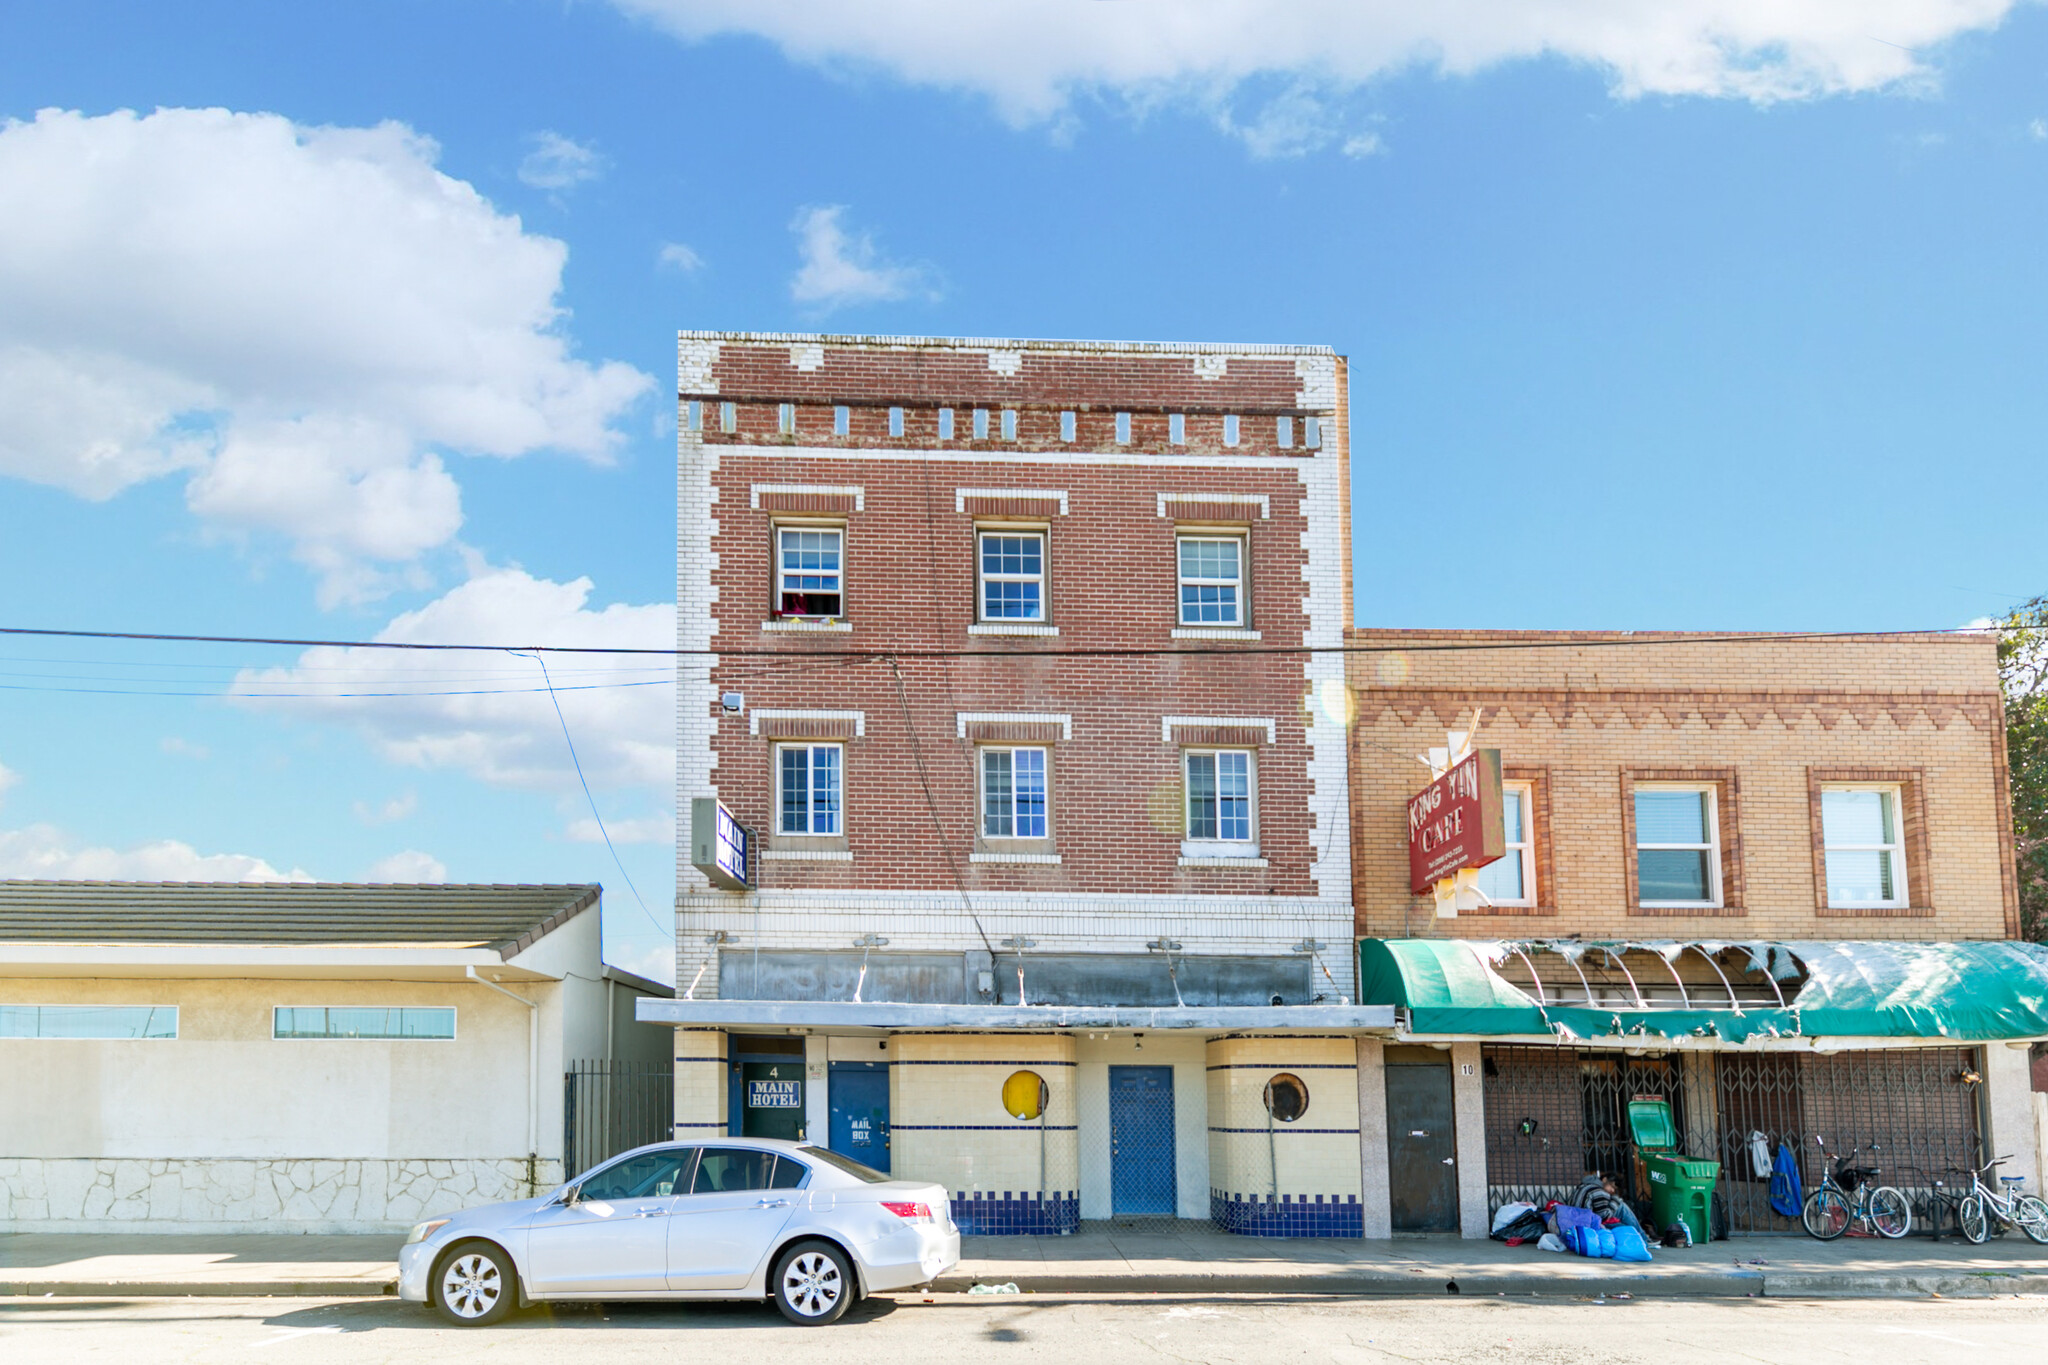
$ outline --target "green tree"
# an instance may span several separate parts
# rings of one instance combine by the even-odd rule
[[[2004,697],[2009,770],[2020,897],[2022,936],[2033,941],[2048,941],[2048,594],[2022,604],[2000,622],[1998,657]]]

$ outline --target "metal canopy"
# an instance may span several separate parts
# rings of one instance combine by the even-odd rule
[[[2048,1037],[2048,948],[2017,942],[1934,943],[1827,941],[1755,942],[1648,942],[1409,940],[1366,940],[1360,942],[1361,1002],[1404,1008],[1412,1034],[1554,1036],[1561,1040],[1698,1037],[1740,1042],[1753,1037],[1902,1037],[1986,1041]]]
[[[1020,1031],[1056,1031],[1076,1029],[1143,1030],[1390,1032],[1396,1021],[1391,1006],[1195,1006],[1179,1008],[861,1003],[846,1001],[777,1001],[658,999],[642,998],[636,1002],[636,1017],[640,1022],[717,1027],[774,1027]]]

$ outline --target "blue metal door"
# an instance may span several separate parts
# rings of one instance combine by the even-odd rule
[[[830,1108],[829,1149],[885,1173],[890,1170],[889,1133],[889,1074],[886,1064],[861,1062],[834,1062],[830,1067],[828,1098]]]
[[[1172,1068],[1167,1066],[1110,1066],[1109,1071],[1109,1100],[1112,1147],[1112,1210],[1115,1215],[1175,1215],[1176,1191]]]

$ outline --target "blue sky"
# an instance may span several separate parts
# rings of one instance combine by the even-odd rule
[[[268,636],[668,644],[673,606],[673,332],[688,327],[1329,343],[1351,357],[1357,612],[1370,625],[1879,629],[1960,625],[2048,588],[2036,503],[2047,423],[2048,9],[2004,0],[1613,4],[1141,3],[803,5],[776,0],[140,5],[72,2],[12,11],[0,74],[0,624]],[[567,724],[646,917],[595,832],[551,708],[528,660],[16,639],[0,646],[0,875],[603,880],[614,961],[658,971],[672,882],[671,696],[660,671],[583,658],[557,664]]]

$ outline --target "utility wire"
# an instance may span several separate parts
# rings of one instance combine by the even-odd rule
[[[534,660],[540,667],[570,755],[590,810],[605,844],[643,915],[660,936],[673,940],[673,930],[663,930],[644,902],[618,854],[592,795],[552,683],[548,676],[545,660],[533,653]],[[520,651],[506,651],[519,657]]]
[[[945,834],[927,772],[922,748],[908,702],[901,670],[895,659],[889,658],[887,662],[893,676],[899,703],[910,739],[915,771],[922,789],[940,853],[945,860],[966,909],[989,953],[993,968],[997,956],[986,930],[974,908],[971,897],[952,850],[947,846]]]

